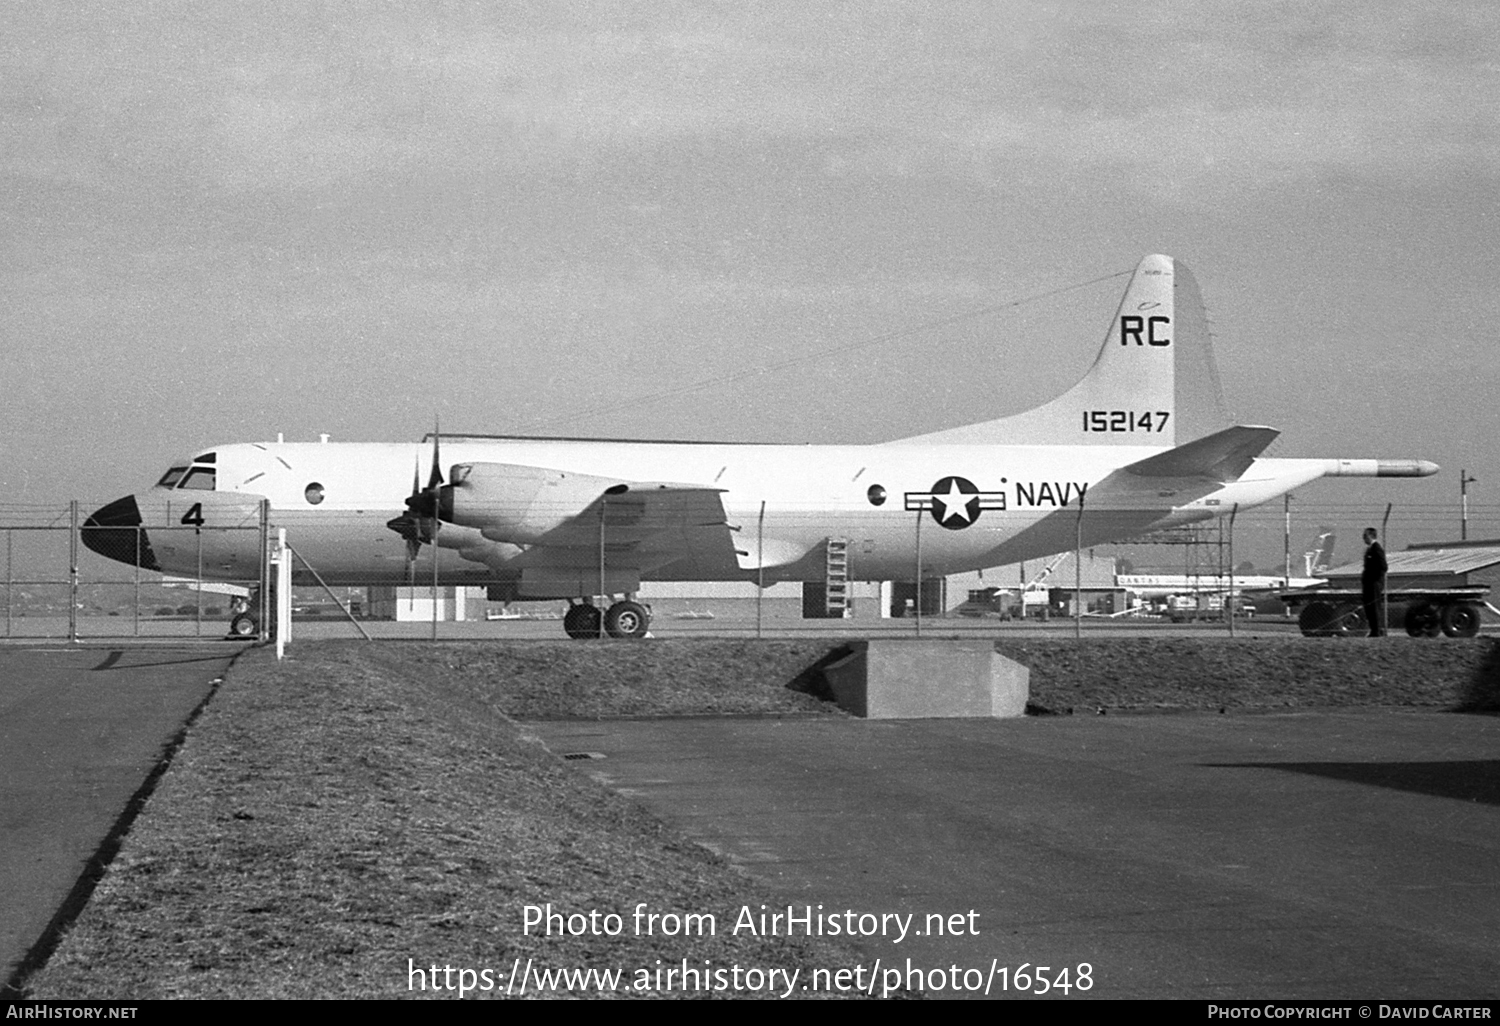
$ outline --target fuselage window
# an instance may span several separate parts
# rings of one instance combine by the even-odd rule
[[[177,483],[188,468],[185,466],[177,466],[169,469],[158,482],[158,486],[171,488]]]
[[[192,490],[214,490],[216,486],[216,472],[214,468],[194,467],[186,475],[177,487],[181,489]]]
[[[308,503],[314,505],[320,504],[324,498],[324,491],[323,487],[320,483],[314,482],[308,485],[305,490],[305,498]]]

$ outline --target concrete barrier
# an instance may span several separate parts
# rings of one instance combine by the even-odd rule
[[[1029,695],[1029,668],[996,653],[991,642],[913,639],[893,639],[851,642],[852,653],[822,670],[837,703],[849,713],[866,718],[918,718],[1013,717],[1023,715]]]

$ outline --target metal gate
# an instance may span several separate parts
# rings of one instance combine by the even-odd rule
[[[267,622],[266,524],[264,513],[259,523],[230,527],[196,526],[151,527],[151,536],[192,534],[179,547],[198,550],[197,572],[188,577],[167,577],[155,572],[114,562],[89,551],[83,544],[79,501],[73,500],[67,507],[5,513],[0,528],[4,535],[3,639],[77,642],[116,639],[219,640],[226,637],[235,610],[256,601],[254,612],[262,629]],[[260,556],[257,579],[237,582],[208,581],[202,569],[205,532],[248,533],[257,537]],[[145,528],[137,527],[137,553],[146,549]],[[256,640],[256,633],[243,640]]]

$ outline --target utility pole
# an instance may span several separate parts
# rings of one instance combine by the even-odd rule
[[[1290,588],[1291,553],[1291,518],[1290,511],[1291,493],[1287,493],[1284,497],[1284,519],[1285,523],[1284,534],[1284,587]]]
[[[1467,541],[1468,503],[1467,505],[1467,484],[1476,482],[1478,478],[1468,475],[1466,469],[1461,469],[1460,478],[1461,504],[1461,540]]]

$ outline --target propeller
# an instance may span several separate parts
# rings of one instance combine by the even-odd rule
[[[387,522],[387,527],[402,537],[406,544],[406,558],[409,577],[414,577],[414,564],[423,544],[433,544],[440,526],[437,516],[440,491],[444,482],[441,468],[440,431],[435,429],[433,436],[433,448],[431,466],[427,487],[423,488],[420,482],[420,461],[414,463],[412,493],[405,499],[406,511]]]

